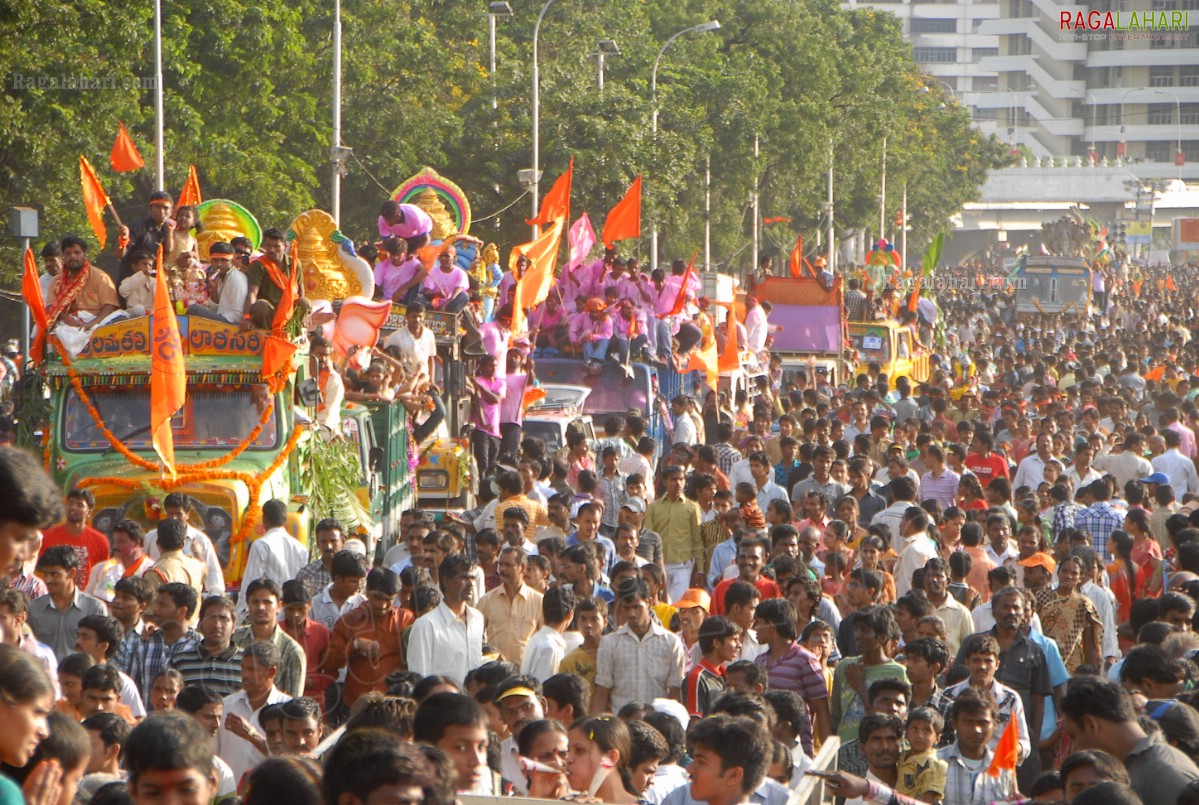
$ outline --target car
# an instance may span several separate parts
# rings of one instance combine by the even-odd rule
[[[537,387],[545,396],[529,405],[524,418],[523,437],[537,437],[545,442],[548,456],[555,456],[566,447],[567,432],[572,429],[583,433],[590,442],[596,437],[591,414],[584,413],[583,407],[592,390],[586,387],[571,385],[546,384]]]

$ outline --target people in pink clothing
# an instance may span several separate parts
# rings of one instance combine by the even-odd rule
[[[506,391],[506,381],[496,375],[496,356],[489,354],[479,359],[478,374],[467,382],[472,396],[471,417],[471,443],[479,477],[487,477],[498,457],[501,439],[500,420],[500,406]]]
[[[401,203],[395,200],[389,200],[382,205],[378,222],[379,235],[384,238],[400,238],[407,241],[410,253],[429,244],[433,225],[431,217],[422,209],[415,205]]]
[[[614,325],[608,307],[598,299],[592,299],[587,302],[586,307],[589,321],[583,325],[580,342],[585,360],[594,364],[601,363],[605,360],[614,331]]]
[[[437,266],[430,271],[423,284],[423,293],[432,308],[451,312],[463,310],[469,301],[469,279],[465,271],[455,264],[456,249],[451,245],[439,254]]]

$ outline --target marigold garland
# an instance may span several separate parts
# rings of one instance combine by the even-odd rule
[[[75,370],[66,352],[54,338],[55,347],[60,353],[73,389],[102,435],[118,453],[139,468],[148,471],[162,473],[165,469],[161,463],[152,462],[134,453],[107,428],[99,411],[93,404]],[[246,438],[227,454],[219,458],[188,464],[178,464],[177,473],[193,472],[199,470],[215,469],[227,465],[244,453],[260,436],[274,409],[275,402],[272,398],[264,410],[257,425]],[[44,460],[48,470],[50,460],[49,447],[47,446]]]

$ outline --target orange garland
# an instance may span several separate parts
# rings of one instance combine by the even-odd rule
[[[115,450],[134,465],[147,471],[163,473],[165,468],[162,464],[149,461],[133,452],[107,428],[100,413],[87,394],[65,351],[57,339],[53,339],[56,348],[60,353],[72,386],[100,432]],[[220,458],[189,464],[179,464],[176,471],[183,473],[222,467],[230,463],[246,451],[250,445],[254,443],[261,434],[274,409],[275,401],[271,398],[258,423],[248,436],[231,451]],[[48,441],[44,460],[48,470],[50,458]]]
[[[165,491],[189,484],[220,480],[232,480],[244,483],[248,491],[247,507],[237,533],[231,536],[230,547],[245,541],[257,523],[262,485],[278,471],[294,450],[307,427],[301,425],[296,427],[283,449],[263,472],[257,475],[247,472],[229,470],[181,473],[174,479],[163,478],[159,485]],[[134,491],[141,487],[144,481],[113,476],[82,479],[78,484],[82,488],[103,485],[109,485]]]

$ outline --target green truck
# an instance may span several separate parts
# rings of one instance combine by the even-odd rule
[[[187,377],[187,401],[171,422],[178,476],[164,475],[152,445],[149,425],[151,349],[150,318],[140,317],[98,327],[74,360],[50,354],[40,368],[49,404],[40,441],[47,468],[65,491],[78,486],[89,488],[97,498],[92,525],[107,534],[118,520],[129,517],[150,526],[159,516],[162,496],[170,491],[186,494],[191,502],[190,523],[206,533],[217,548],[229,587],[238,587],[251,543],[261,532],[258,522],[260,504],[273,498],[289,502],[289,530],[295,538],[308,545],[314,517],[333,515],[349,520],[347,530],[364,538],[369,552],[381,538],[390,541],[402,510],[414,504],[406,411],[400,404],[344,406],[340,434],[323,434],[313,424],[317,401],[304,388],[309,365],[303,343],[298,346],[290,379],[275,392],[262,379],[262,355],[267,333],[256,331],[242,332],[232,324],[182,316],[179,320]]]

